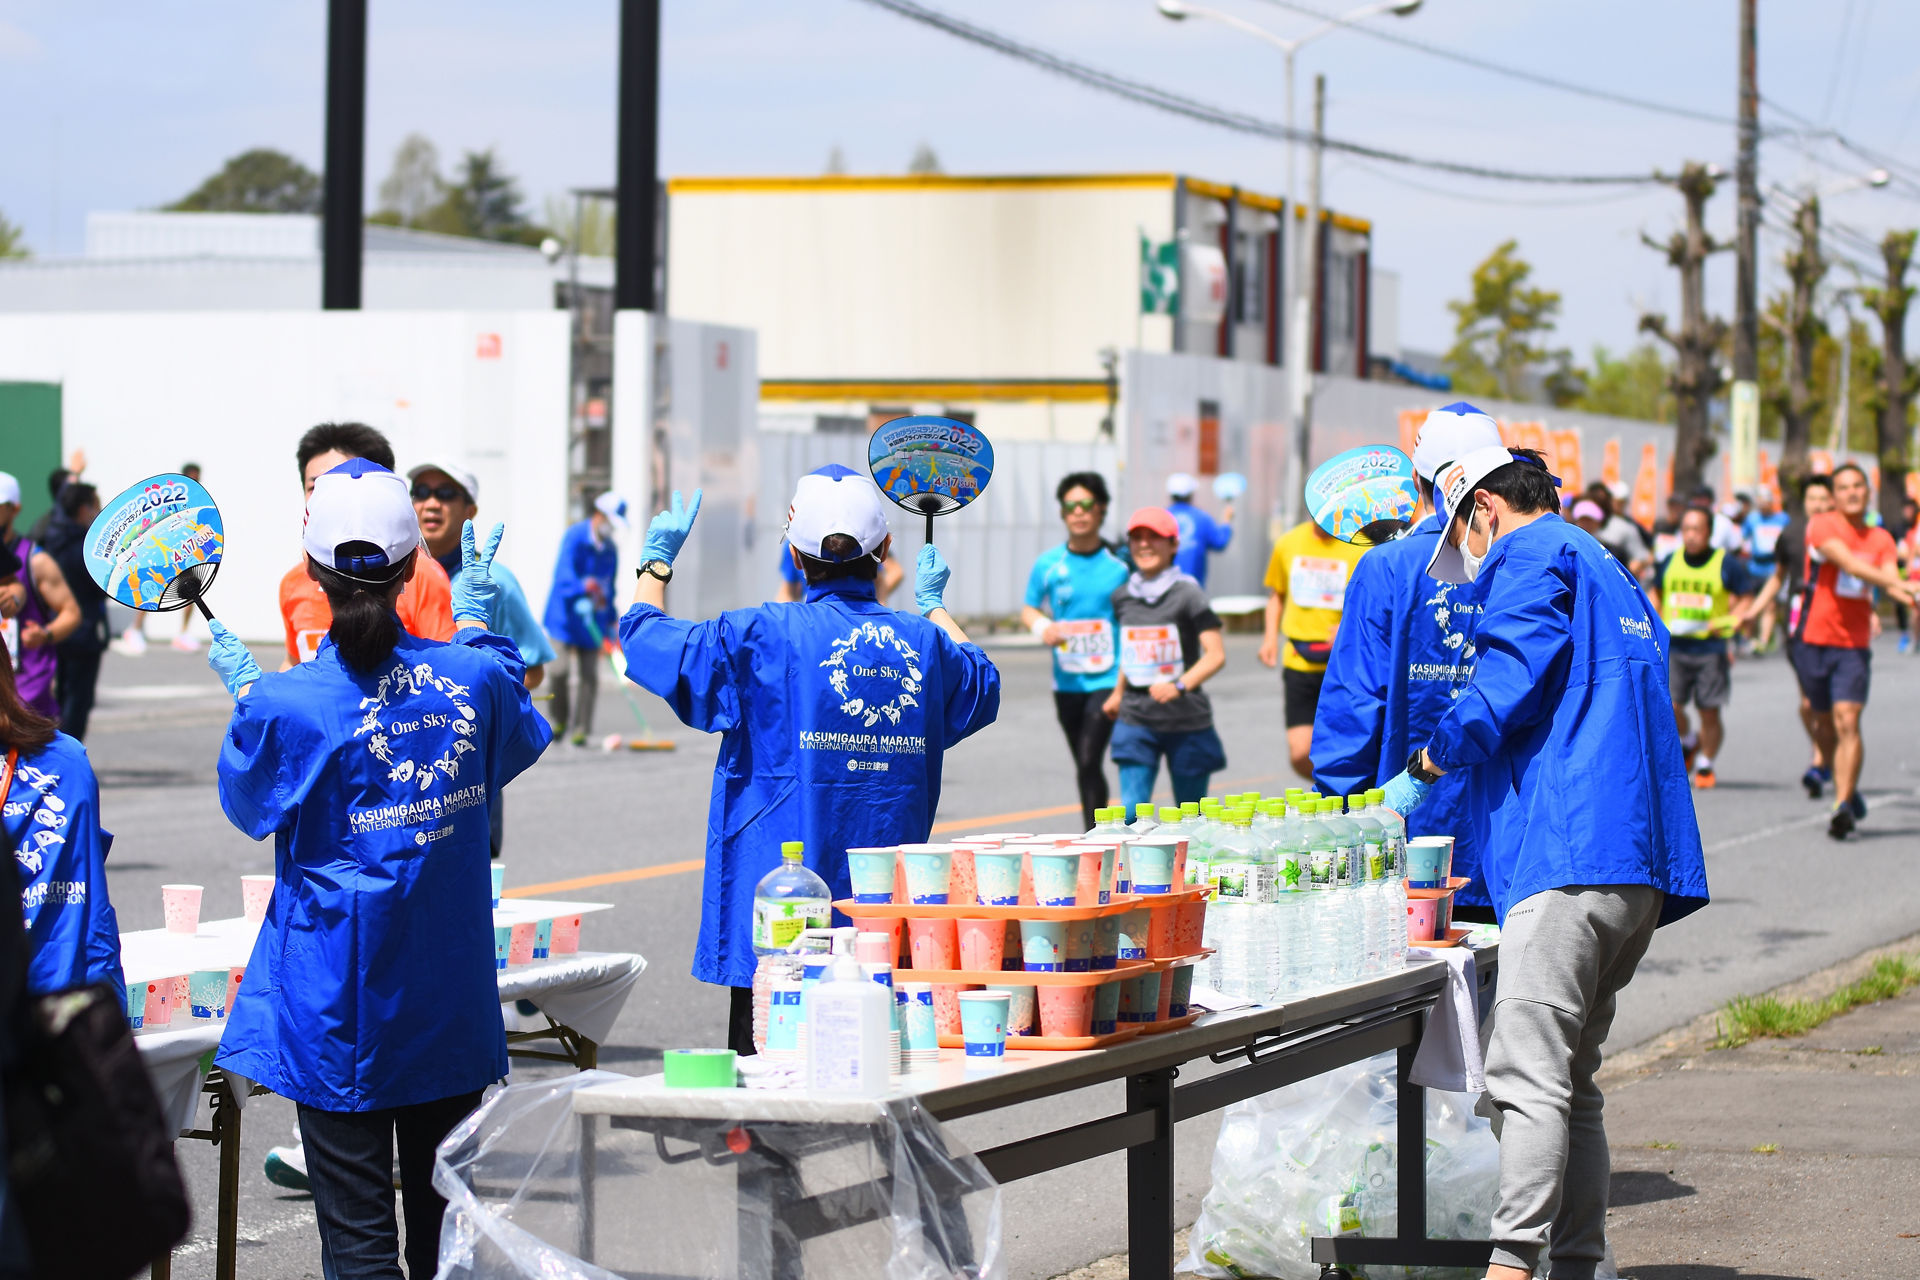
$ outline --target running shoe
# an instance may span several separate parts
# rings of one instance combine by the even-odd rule
[[[264,1170],[267,1180],[274,1185],[291,1190],[304,1192],[310,1189],[303,1146],[271,1147],[265,1159]]]
[[[1837,840],[1843,840],[1854,831],[1856,823],[1850,807],[1836,805],[1831,814],[1828,831],[1830,837]]]
[[[184,652],[198,652],[200,644],[197,638],[187,633],[182,633],[175,636],[170,643],[173,649]]]
[[[1822,797],[1825,780],[1824,771],[1816,767],[1809,767],[1805,772],[1801,780],[1809,799],[1817,800]]]
[[[129,657],[137,657],[146,654],[147,642],[142,632],[137,627],[128,627],[119,638],[112,642],[111,647],[117,652]]]
[[[1856,791],[1848,800],[1847,807],[1856,821],[1864,821],[1868,812],[1866,803],[1861,793]]]
[[[1709,768],[1696,770],[1694,776],[1694,786],[1699,789],[1713,789],[1716,785],[1716,779],[1714,771]]]
[[[1910,634],[1903,633],[1899,636],[1897,648],[1898,652],[1902,654],[1908,654],[1912,649],[1912,638]]]

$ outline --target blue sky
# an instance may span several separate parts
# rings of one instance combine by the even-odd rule
[[[855,172],[898,172],[924,139],[951,173],[1169,169],[1278,192],[1285,172],[1283,148],[1109,99],[851,0],[665,0],[662,153],[666,173],[816,173],[837,143]],[[202,0],[192,5],[0,0],[0,212],[24,227],[35,253],[78,252],[87,210],[149,207],[179,197],[232,153],[256,145],[279,146],[318,168],[322,144],[324,5]],[[404,134],[424,131],[444,154],[493,145],[532,197],[612,180],[616,5],[610,0],[534,5],[496,0],[372,0],[368,195]],[[1517,237],[1540,282],[1566,294],[1560,340],[1576,348],[1630,343],[1639,309],[1673,307],[1673,275],[1638,235],[1663,236],[1678,221],[1679,198],[1663,189],[1623,194],[1483,183],[1329,156],[1328,204],[1374,220],[1377,263],[1401,272],[1403,341],[1437,349],[1450,339],[1446,299],[1462,295],[1470,268],[1503,238]],[[1329,77],[1329,133],[1407,152],[1534,169],[1625,172],[1699,159],[1732,163],[1732,129],[1608,105],[1498,78],[1341,30],[1300,53],[1301,119],[1314,72]],[[1735,0],[1615,0],[1580,5],[1509,0],[1431,0],[1414,16],[1383,21],[1401,33],[1548,74],[1728,115],[1735,105]],[[1762,4],[1761,93],[1870,146],[1920,162],[1920,7],[1883,0],[1828,0],[1820,4]],[[1276,119],[1283,115],[1281,63],[1274,50],[1213,23],[1164,21],[1147,0],[938,0],[948,10],[1029,41],[1202,99]],[[1868,167],[1830,146],[1763,148],[1762,183],[1836,182]],[[1828,213],[1870,235],[1920,222],[1911,188],[1834,196]],[[1264,0],[1214,1],[1285,36],[1313,24]],[[1733,271],[1723,255],[1708,274],[1712,308],[1730,310]],[[1709,206],[1713,228],[1731,236],[1731,186]],[[1762,245],[1771,264],[1784,246],[1769,234]]]

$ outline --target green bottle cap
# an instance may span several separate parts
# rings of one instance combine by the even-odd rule
[[[1366,802],[1366,795],[1362,793],[1347,796],[1347,804],[1350,811],[1355,810],[1364,806]]]
[[[800,861],[804,848],[803,842],[797,841],[782,842],[781,849],[781,854],[784,860],[791,861]]]
[[[1181,807],[1162,806],[1158,810],[1158,820],[1163,823],[1171,823],[1181,820],[1185,815]]]
[[[1378,787],[1367,787],[1367,804],[1378,804],[1387,798],[1387,793]]]
[[[1201,808],[1198,802],[1182,802],[1180,806],[1183,813],[1188,816],[1193,816],[1201,813]]]
[[[1156,818],[1157,814],[1157,806],[1151,801],[1139,803],[1136,807],[1136,817]]]

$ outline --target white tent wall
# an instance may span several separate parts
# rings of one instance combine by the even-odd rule
[[[277,601],[280,578],[298,559],[303,514],[294,452],[301,433],[317,422],[360,420],[387,434],[401,469],[438,456],[467,463],[482,489],[480,523],[505,522],[508,532],[499,555],[517,574],[537,615],[544,605],[557,541],[566,523],[569,355],[566,313],[557,311],[463,311],[455,312],[227,312],[0,315],[0,378],[63,383],[63,444],[88,452],[88,476],[107,497],[142,477],[197,460],[226,522],[228,551],[208,604],[243,639],[278,642],[283,636]],[[20,476],[22,484],[44,484],[42,476]]]

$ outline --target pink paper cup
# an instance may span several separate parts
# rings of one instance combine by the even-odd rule
[[[969,988],[962,984],[933,984],[936,1034],[957,1036],[963,1033],[958,995]]]
[[[522,965],[530,963],[533,958],[535,931],[535,923],[531,921],[513,924],[509,946],[509,965]]]
[[[1004,970],[1024,970],[1023,944],[1018,920],[1010,919],[1004,922],[1005,927],[1002,948],[1003,959],[1000,967]]]
[[[229,968],[229,977],[225,1008],[230,1016],[235,1008],[235,1001],[244,979],[245,966],[234,966]]]
[[[1437,939],[1441,902],[1436,898],[1409,898],[1408,903],[1407,926],[1409,943],[1431,942]]]
[[[1173,989],[1172,971],[1162,971],[1159,987],[1154,1021],[1166,1021],[1171,1015],[1171,1008]]]
[[[190,1010],[190,978],[186,975],[181,975],[171,979],[172,987],[170,1003],[173,1011]]]
[[[164,1027],[169,1025],[173,1009],[172,979],[146,983],[146,1000],[143,1024],[146,1028]]]
[[[577,953],[579,949],[581,925],[581,917],[577,915],[554,918],[551,944],[551,954],[556,955]]]
[[[863,930],[855,935],[854,952],[856,960],[862,964],[877,963],[892,965],[897,957],[897,947],[893,946],[894,936],[890,931],[867,931]]]
[[[1179,902],[1151,902],[1151,921],[1149,929],[1148,959],[1171,959],[1183,954],[1177,949],[1176,938]]]
[[[197,932],[204,888],[199,885],[171,884],[162,886],[163,908],[166,930],[173,933],[192,934]]]
[[[1176,911],[1175,934],[1175,953],[1180,956],[1194,956],[1203,949],[1204,925],[1207,905],[1205,900],[1179,904]]]
[[[1000,919],[963,919],[952,922],[956,925],[960,969],[976,971],[998,971],[1002,969],[1005,955],[1006,920]]]
[[[954,847],[950,869],[948,900],[950,904],[963,905],[976,903],[977,885],[974,859],[975,847],[958,842]]]
[[[271,875],[242,875],[241,880],[244,916],[250,922],[259,923],[264,920],[276,878]]]
[[[956,923],[953,918],[909,918],[906,923],[913,969],[925,970],[952,970],[958,968],[958,945]]]
[[[1094,988],[1089,986],[1063,986],[1049,985],[1038,988],[1040,1031],[1044,1037],[1086,1037],[1092,1034]]]

